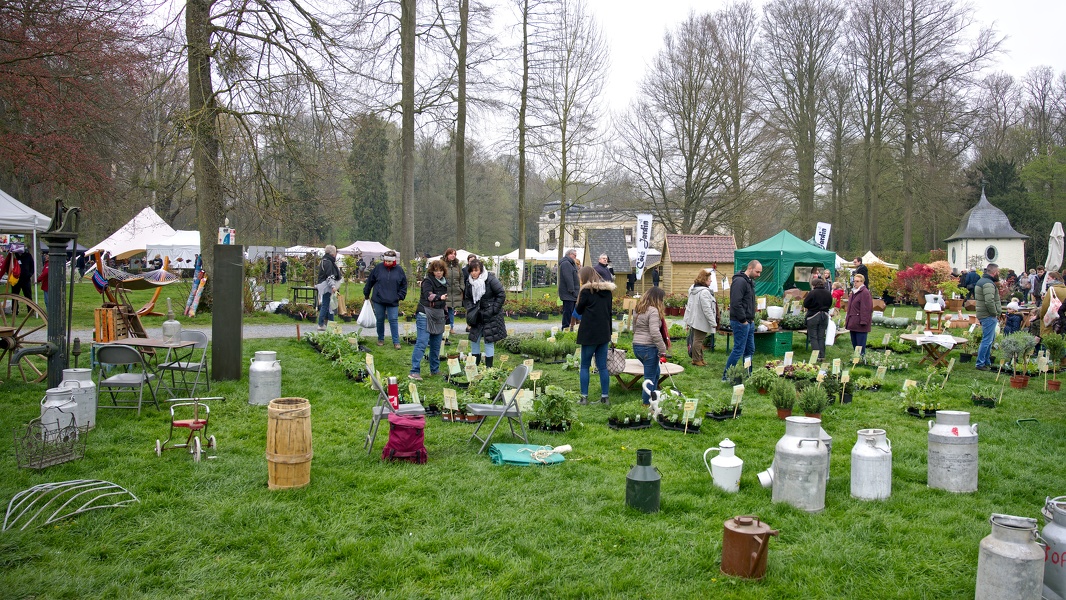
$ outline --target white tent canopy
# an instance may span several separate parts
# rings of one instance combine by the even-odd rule
[[[884,261],[875,255],[874,255],[872,251],[867,251],[862,257],[863,264],[869,265],[870,264],[882,264],[889,268],[894,269],[898,269],[900,265],[888,263]]]
[[[86,254],[91,254],[98,250],[109,252],[113,258],[120,260],[125,259],[145,251],[149,243],[153,243],[163,239],[171,238],[175,234],[175,230],[171,227],[150,207],[146,207],[131,220],[110,236],[89,249]]]
[[[359,252],[367,263],[372,259],[378,259],[387,251],[391,249],[375,241],[356,241],[349,245],[338,249],[338,254],[347,255],[353,255]]]
[[[196,255],[200,253],[200,236],[199,231],[178,230],[172,236],[147,245],[145,250],[148,261],[154,259],[157,255],[161,258],[169,258],[170,267],[180,269],[194,269]]]
[[[320,256],[324,255],[324,248],[320,247],[317,247],[298,245],[286,248],[285,253],[288,256],[302,256],[308,254],[314,254]]]
[[[526,248],[526,260],[549,261],[556,260],[556,255],[553,253],[541,253],[536,250],[531,248]],[[513,260],[517,260],[519,257],[519,250],[517,249],[501,257],[502,259]]]
[[[47,230],[51,222],[50,218],[23,204],[2,190],[0,190],[0,233],[43,232]]]

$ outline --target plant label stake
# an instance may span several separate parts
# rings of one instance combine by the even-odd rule
[[[444,388],[443,391],[444,405],[445,409],[449,411],[449,420],[454,421],[454,415],[458,408],[456,390],[451,388]]]
[[[733,394],[731,399],[731,403],[734,408],[734,412],[733,417],[735,419],[740,406],[745,389],[745,386],[742,384],[734,386]]]
[[[891,339],[891,335],[890,333],[886,333],[883,337],[882,344],[886,346],[890,343]]]
[[[791,350],[785,353],[783,360],[783,365],[788,366],[792,365],[793,361],[794,354]]]
[[[698,401],[699,400],[687,400],[684,402],[683,419],[685,424],[683,432],[687,434],[688,423],[694,418]]]
[[[450,376],[451,375],[456,375],[462,372],[460,365],[459,359],[455,358],[448,358],[447,363]]]
[[[780,365],[775,368],[776,375],[780,376],[784,375],[785,367],[782,365]]]
[[[877,370],[875,377],[877,380],[883,383],[886,375],[887,367],[885,366],[880,366]]]
[[[369,373],[376,373],[376,370],[374,366],[374,356],[370,353],[365,354],[365,363],[367,367]]]
[[[808,364],[814,365],[817,361],[819,356],[819,351],[815,349],[812,353],[808,362]]]
[[[839,358],[834,358],[832,364],[832,371],[833,375],[839,375],[841,370],[841,362]]]
[[[977,326],[976,322],[975,324],[971,324],[968,330],[968,333],[971,334],[973,333]]]
[[[409,393],[413,403],[420,404],[420,401],[417,386],[414,382],[409,382]]]
[[[853,366],[857,366],[860,362],[861,358],[857,356],[853,356],[851,360]]]
[[[1042,355],[1038,359],[1038,366],[1039,370],[1044,376],[1044,391],[1047,391],[1047,382],[1048,360],[1046,356]]]
[[[886,349],[884,353],[886,360],[892,354],[892,350],[890,349]]]
[[[475,366],[476,368],[476,358],[471,354],[466,356],[465,365],[466,367]]]
[[[458,350],[460,354],[464,354],[468,352],[470,347],[470,343],[468,339],[461,339],[458,343]]]
[[[923,311],[920,310],[916,312],[915,320],[920,322],[923,318]]]
[[[816,381],[821,384],[824,380],[826,376],[826,372],[823,370],[819,370],[818,375],[817,373]]]
[[[543,372],[539,370],[537,371],[531,371],[529,375],[529,379],[533,382],[533,390],[535,396],[536,394],[536,383],[541,377]]]
[[[500,358],[501,361],[505,363],[509,361],[510,357],[511,356],[507,354],[503,354]]]
[[[534,359],[526,359],[524,360],[523,361],[523,365],[529,368],[532,368],[534,364]]]
[[[558,326],[554,326],[552,327],[551,328],[550,337],[553,338],[557,335],[559,328]]]
[[[752,357],[750,356],[745,356],[744,359],[744,368],[746,369],[750,369],[752,365]]]
[[[891,316],[894,317],[895,317],[895,307],[893,307],[891,312]]]
[[[847,385],[850,380],[850,371],[844,370],[840,377],[841,384],[840,400],[840,404],[843,404],[843,398]]]
[[[465,368],[465,372],[468,382],[474,382],[478,377],[478,370],[476,365],[470,364],[469,361]]]
[[[915,387],[917,385],[917,381],[916,380],[906,379],[903,384],[902,389],[905,390],[911,387]]]
[[[618,340],[618,334],[617,332],[613,332],[611,336],[611,343],[613,344],[617,344]]]
[[[945,386],[952,371],[955,363],[955,358],[951,358],[947,367],[947,370],[945,374],[944,380],[941,386],[942,389]]]
[[[1005,365],[1005,359],[1001,359],[999,365],[998,371],[997,372],[996,381],[998,382],[999,378],[1002,373],[1003,369]]]

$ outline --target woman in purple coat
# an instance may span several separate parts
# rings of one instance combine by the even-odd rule
[[[861,347],[864,355],[868,335],[872,327],[872,297],[870,291],[865,285],[865,278],[860,274],[856,274],[854,278],[854,289],[848,302],[845,323],[846,329],[850,332],[851,340],[853,347]]]

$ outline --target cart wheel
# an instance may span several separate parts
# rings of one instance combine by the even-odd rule
[[[155,447],[155,451],[157,455],[157,456],[161,456],[162,450],[162,446],[161,442],[158,438],[156,441]]]
[[[215,449],[217,453],[217,442],[215,436],[211,435],[208,439],[208,448]]]
[[[193,440],[193,449],[192,451],[194,459],[194,462],[200,462],[201,454],[202,452],[200,439],[197,435]]]

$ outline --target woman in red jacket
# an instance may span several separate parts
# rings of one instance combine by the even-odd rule
[[[845,321],[845,327],[849,330],[853,347],[861,347],[864,355],[868,335],[872,327],[872,297],[870,291],[865,285],[865,278],[860,274],[856,274],[854,278],[854,288],[851,298],[848,303]]]

